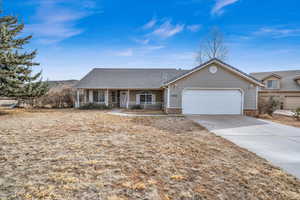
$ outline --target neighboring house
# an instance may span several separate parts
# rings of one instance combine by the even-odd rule
[[[0,109],[3,108],[12,108],[18,103],[17,100],[12,99],[14,98],[10,98],[2,97],[0,95]]]
[[[259,91],[259,96],[263,99],[267,100],[271,98],[280,102],[279,108],[281,109],[294,110],[300,107],[300,70],[291,70],[289,71],[281,71],[265,72],[251,73],[252,76],[260,80],[264,83],[265,87]]]
[[[95,68],[90,72],[75,86],[77,89],[77,99],[76,108],[87,103],[95,103],[104,104],[111,107],[130,108],[138,108],[136,107],[162,109],[167,113],[200,114],[241,114],[245,113],[251,115],[257,113],[258,95],[258,88],[263,86],[262,83],[249,75],[217,59],[213,59],[191,70],[163,69],[119,69]],[[80,93],[85,95],[80,99]]]

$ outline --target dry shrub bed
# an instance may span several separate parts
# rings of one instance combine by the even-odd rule
[[[294,117],[290,117],[278,115],[273,115],[275,116],[272,116],[271,120],[275,122],[281,123],[287,125],[298,127],[300,128],[300,121],[295,119]]]
[[[292,126],[300,128],[300,121],[296,119],[293,117],[286,116],[280,115],[276,115],[276,114],[274,115],[260,115],[259,118],[270,120],[274,122],[280,123],[286,125]]]
[[[210,133],[206,130],[183,118],[160,117],[152,118],[127,118],[109,115],[99,111],[78,111],[67,110],[63,111],[21,113],[17,115],[8,115],[0,116],[0,199],[59,199],[68,200],[74,199],[133,200],[137,199],[160,200],[185,200],[244,199],[277,200],[300,199],[300,182],[293,177],[270,165],[266,161],[247,151],[236,146],[229,142]]]
[[[130,113],[143,114],[147,114],[162,115],[166,115],[164,114],[166,113],[161,110],[153,110],[137,109],[126,109],[121,111],[125,113]]]

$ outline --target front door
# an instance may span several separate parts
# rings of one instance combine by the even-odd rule
[[[126,108],[127,106],[127,97],[128,99],[127,91],[120,91],[120,107],[122,108]]]

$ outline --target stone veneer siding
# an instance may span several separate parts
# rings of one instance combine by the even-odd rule
[[[165,111],[167,114],[182,114],[182,109],[180,108],[166,108]]]
[[[259,113],[258,110],[244,110],[244,115],[253,117],[257,117]]]

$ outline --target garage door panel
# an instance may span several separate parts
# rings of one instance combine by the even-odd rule
[[[241,114],[242,100],[242,96],[240,90],[185,90],[183,93],[182,105],[184,114]]]

